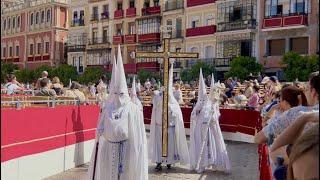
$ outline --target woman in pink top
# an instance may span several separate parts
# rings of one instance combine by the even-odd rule
[[[259,94],[259,88],[260,90],[259,86],[255,85],[256,86],[253,86],[254,93],[252,94],[247,103],[247,106],[254,107],[252,108],[257,108],[259,104],[259,97],[260,99]]]

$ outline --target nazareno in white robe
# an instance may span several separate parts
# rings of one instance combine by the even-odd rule
[[[207,133],[207,139],[200,164],[200,172],[204,171],[205,168],[210,168],[210,167],[214,170],[218,170],[228,172],[230,171],[230,164],[226,148],[220,127],[219,122],[220,113],[219,111],[219,107],[217,104],[213,104],[208,100],[202,103],[204,104],[200,108],[194,109],[191,115],[190,138],[190,167],[192,170],[196,170],[196,168],[200,154],[201,149],[205,134]],[[213,118],[211,122],[207,131],[207,124],[210,118]]]
[[[116,84],[111,89],[114,94],[110,94],[109,99],[104,103],[103,110],[101,114],[101,120],[99,123],[98,129],[103,127],[103,134],[97,138],[99,142],[98,154],[96,163],[95,180],[112,180],[116,179],[127,180],[131,179],[148,180],[148,165],[147,142],[144,123],[143,114],[139,107],[132,102],[127,89],[121,55],[120,47],[118,45],[118,60],[116,76]],[[87,179],[92,180],[96,147],[94,147],[89,167]]]
[[[149,150],[149,157],[152,163],[157,163],[170,164],[179,163],[184,165],[189,164],[189,155],[184,125],[182,113],[181,109],[178,102],[177,102],[172,93],[172,68],[171,66],[169,79],[170,83],[169,88],[169,104],[168,106],[169,114],[168,141],[168,157],[163,159],[162,154],[162,97],[162,93],[155,95],[153,99],[153,108],[152,112],[150,133]]]

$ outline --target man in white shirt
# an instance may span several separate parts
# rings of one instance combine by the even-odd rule
[[[17,91],[19,90],[23,90],[23,88],[20,84],[16,79],[16,76],[13,74],[9,74],[7,78],[8,82],[5,86],[5,87],[7,90],[7,94],[9,95],[13,94]]]

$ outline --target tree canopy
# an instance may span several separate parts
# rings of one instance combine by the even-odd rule
[[[282,64],[285,65],[284,71],[287,81],[293,81],[297,78],[301,81],[307,81],[310,73],[319,70],[319,57],[318,55],[306,56],[302,56],[298,54],[295,52],[288,52],[283,56],[282,60]]]
[[[262,65],[258,63],[255,57],[247,57],[241,56],[233,59],[232,60],[230,64],[230,70],[227,72],[225,74],[226,77],[236,77],[239,79],[243,80],[246,78],[252,73],[253,76],[258,75],[258,73],[262,71],[263,67]]]

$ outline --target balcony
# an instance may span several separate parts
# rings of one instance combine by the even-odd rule
[[[70,45],[72,46],[67,46],[67,52],[84,52],[86,48],[86,46],[84,45]]]
[[[124,40],[123,35],[116,35],[114,36],[113,37],[113,44],[122,44],[123,42],[123,38]]]
[[[99,15],[97,14],[92,14],[91,17],[91,19],[89,20],[94,21],[99,21]]]
[[[217,32],[221,32],[237,30],[248,29],[255,29],[256,27],[256,20],[254,19],[250,19],[252,20],[245,20],[229,22],[224,22],[218,23],[217,30]]]
[[[136,8],[128,8],[126,11],[126,17],[132,17],[136,16]]]
[[[160,6],[156,6],[154,7],[150,7],[144,8],[140,11],[142,11],[142,15],[145,16],[159,14],[161,13],[161,8]]]
[[[192,59],[188,60],[186,65],[189,69],[190,68],[195,65],[198,61],[201,61],[205,63],[205,64],[212,65],[217,68],[226,68],[230,67],[230,63],[232,59],[230,58],[205,58],[201,59]]]
[[[104,20],[109,19],[109,12],[106,11],[106,12],[101,13],[101,20]]]
[[[217,0],[187,0],[187,7],[191,7],[201,5],[213,3]]]
[[[114,13],[114,19],[119,19],[123,18],[123,10],[116,10]]]
[[[127,44],[136,43],[136,34],[132,34],[130,35],[125,35],[124,38],[124,42]]]
[[[170,1],[166,1],[165,4],[165,11],[170,11],[179,9],[183,9],[184,7],[184,1],[182,0],[177,0],[172,2]]]
[[[207,35],[211,35],[215,33],[216,31],[216,27],[215,25],[212,25],[208,26],[204,26],[200,27],[192,28],[187,29],[186,33],[186,37],[198,36]]]
[[[108,38],[109,37],[104,37],[102,38],[96,38],[88,39],[88,45],[105,44],[109,43]]]
[[[263,25],[263,29],[274,28],[286,27],[297,26],[307,26],[308,24],[308,15],[306,14],[299,14],[295,15],[288,15],[272,17],[268,17],[264,18]]]
[[[141,43],[153,43],[160,42],[160,33],[152,33],[148,34],[142,34],[138,35],[138,42]]]
[[[84,26],[85,26],[84,21],[83,19],[74,19],[71,23],[71,27]]]

